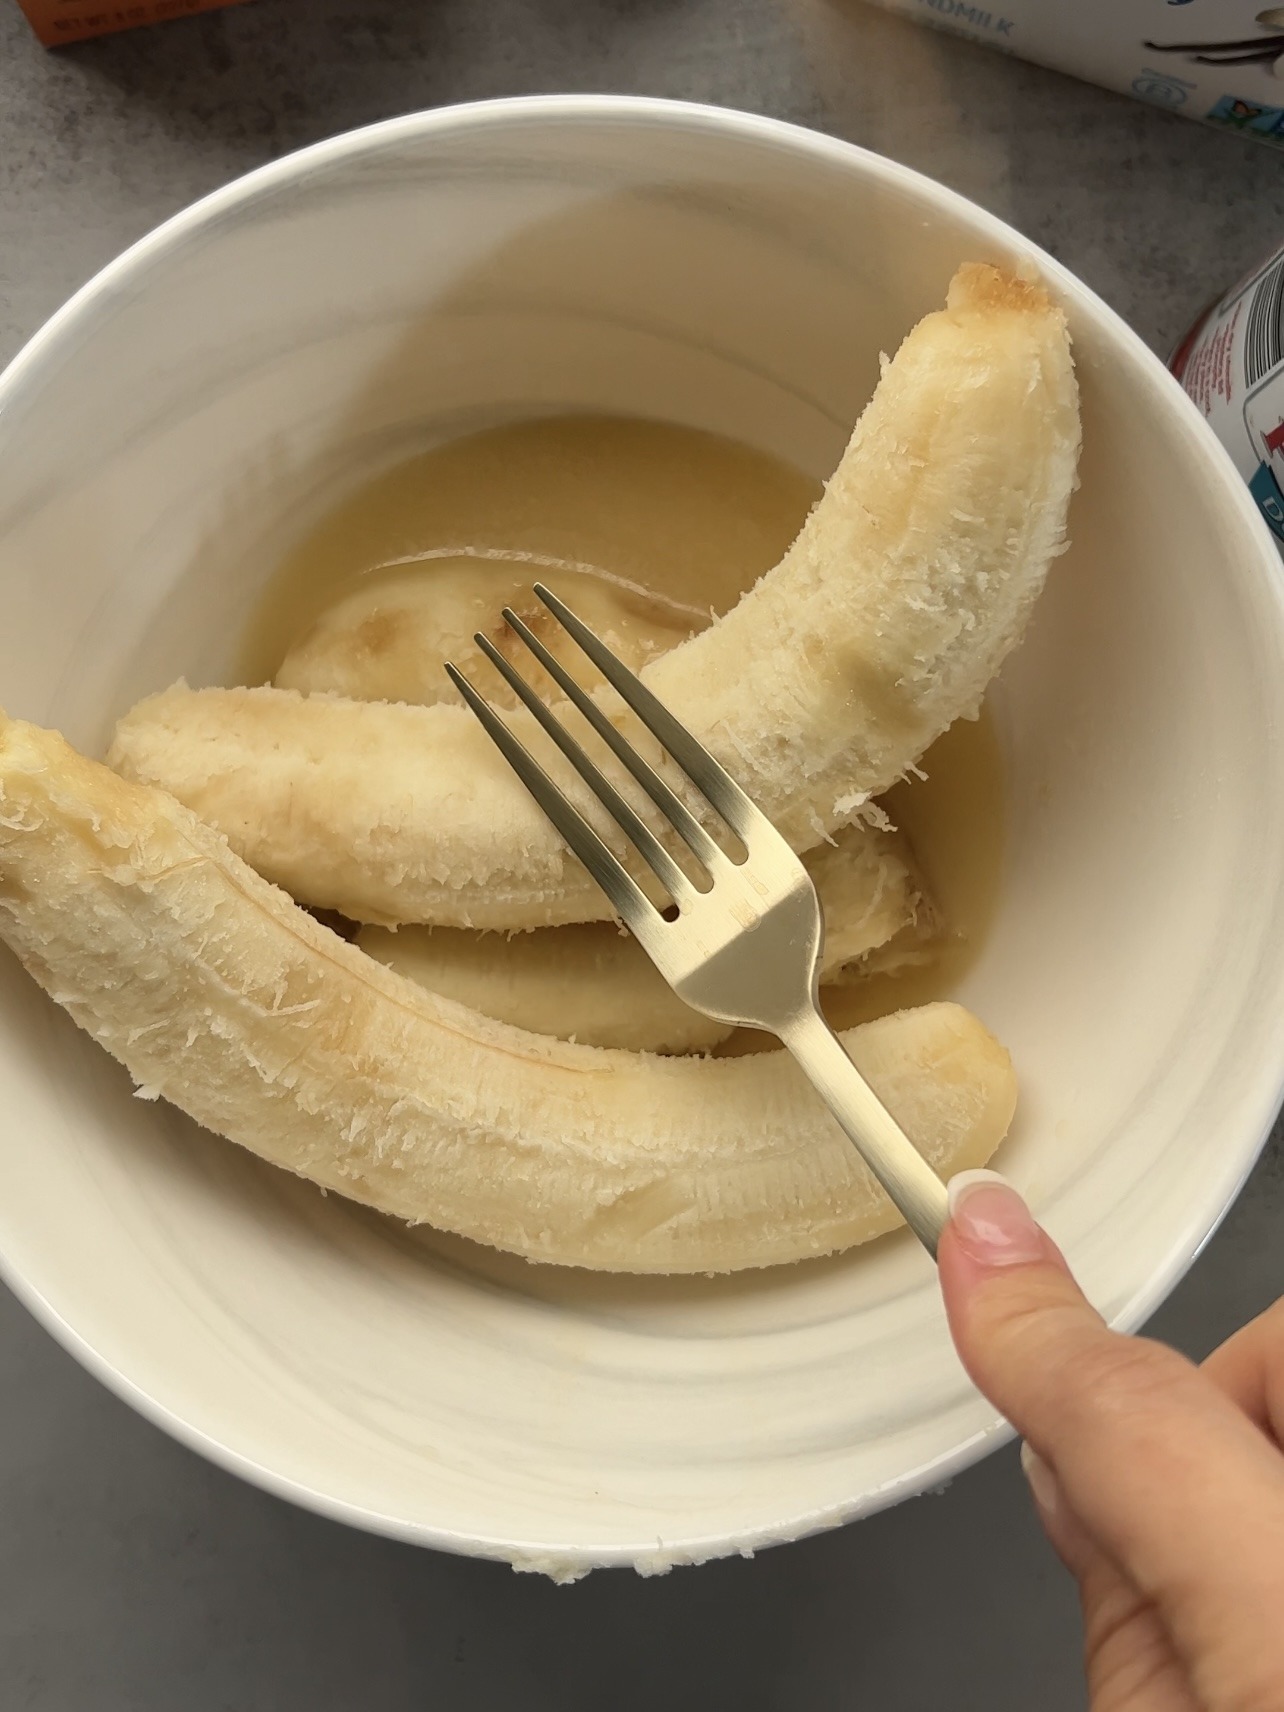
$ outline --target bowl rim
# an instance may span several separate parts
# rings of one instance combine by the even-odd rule
[[[39,380],[41,366],[151,259],[183,245],[201,229],[320,168],[407,140],[547,120],[557,123],[621,121],[765,145],[902,189],[971,225],[981,236],[1030,257],[1059,294],[1140,366],[1159,404],[1199,444],[1201,455],[1220,476],[1224,497],[1258,539],[1258,563],[1242,566],[1245,580],[1263,577],[1270,590],[1284,645],[1284,588],[1276,546],[1238,470],[1198,408],[1140,336],[1078,276],[1001,218],[931,177],[869,149],[791,122],[727,107],[655,97],[593,94],[546,94],[473,101],[413,112],[340,133],[251,170],[188,205],[127,247],[76,291],[24,344],[0,374],[0,407]],[[874,1489],[838,1502],[744,1530],[591,1547],[471,1533],[410,1520],[332,1494],[234,1449],[148,1392],[94,1348],[11,1260],[0,1240],[0,1277],[40,1324],[102,1385],[175,1440],[263,1490],[320,1515],[379,1535],[452,1553],[490,1558],[571,1581],[598,1567],[668,1568],[784,1543],[855,1520],[945,1484],[1015,1435],[999,1416],[954,1447]],[[1264,1148],[1284,1098],[1284,1063],[1273,1075],[1265,1062],[1259,1068],[1255,1116],[1221,1174],[1209,1173],[1209,1196],[1171,1237],[1164,1261],[1111,1318],[1113,1328],[1132,1332],[1154,1312],[1203,1252],[1233,1204]]]

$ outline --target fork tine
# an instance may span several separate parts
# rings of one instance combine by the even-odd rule
[[[545,586],[535,582],[533,590],[690,779],[733,830],[746,841],[751,832],[779,837],[770,822],[706,749],[681,725],[641,682],[562,601]]]
[[[716,842],[665,782],[614,726],[599,707],[524,621],[509,608],[504,608],[502,616],[536,658],[661,811],[671,822],[693,852],[710,870],[724,854]]]
[[[697,892],[691,880],[631,806],[554,716],[539,696],[488,638],[479,632],[474,639],[531,713],[648,863],[676,903],[687,901]]]
[[[652,903],[596,832],[567,799],[502,720],[452,663],[444,667],[465,701],[546,816],[604,892],[617,913],[639,938],[661,918]]]

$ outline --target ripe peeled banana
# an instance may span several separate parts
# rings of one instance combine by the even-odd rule
[[[572,641],[532,594],[533,580],[555,580],[562,595],[625,663],[635,671],[709,624],[711,615],[588,567],[555,560],[532,563],[533,555],[511,551],[466,552],[457,549],[416,557],[397,572],[380,567],[324,611],[288,651],[272,682],[278,687],[363,700],[430,704],[459,700],[444,670],[449,659],[471,678],[485,668],[474,636],[479,630],[511,658],[524,653],[508,626],[496,621],[505,605],[514,608],[556,657],[591,688],[600,682]],[[542,695],[556,693],[551,681],[527,656],[518,663]],[[489,688],[495,705],[516,707],[516,696],[498,678]]]
[[[972,712],[1019,635],[1062,538],[1080,445],[1077,392],[1064,318],[1039,287],[972,264],[955,275],[946,307],[917,325],[887,368],[825,493],[784,558],[725,617],[644,668],[648,686],[716,753],[797,849],[810,849],[899,776],[956,717]],[[221,831],[254,867],[304,901],[363,920],[519,929],[606,917],[604,902],[465,709],[364,703],[277,689],[192,691],[182,684],[142,702],[119,722],[110,760],[126,777],[163,786]]]
[[[826,1253],[890,1230],[899,1219],[824,1109],[782,1053],[729,1061],[661,1058],[562,1044],[490,1021],[399,978],[323,927],[236,857],[222,838],[164,792],[128,782],[76,754],[59,736],[0,717],[0,932],[38,982],[134,1076],[144,1097],[164,1096],[205,1126],[320,1184],[405,1219],[428,1222],[534,1259],[637,1272],[727,1271]],[[844,1037],[858,1065],[941,1173],[983,1164],[1002,1138],[1012,1113],[1016,1087],[1007,1054],[965,1010],[943,1003],[869,1023]]]
[[[678,998],[631,936],[609,923],[583,923],[509,934],[443,927],[362,928],[355,941],[366,953],[410,980],[491,1018],[535,1032],[598,1047],[669,1054],[710,1051],[732,1033],[731,1027],[694,1011]],[[480,628],[505,652],[515,643],[500,609],[514,606],[564,664],[592,683],[574,644],[531,593],[529,555],[515,552],[466,555],[442,551],[392,574],[373,573],[324,611],[286,654],[275,685],[366,700],[402,700],[427,705],[456,697],[443,665],[449,659],[474,672],[482,659],[472,637]],[[894,941],[924,948],[935,919],[903,838],[860,824],[846,829],[806,858],[821,897],[826,926],[823,978],[838,978],[870,953]],[[709,622],[710,617],[584,568],[555,563],[563,590],[568,573],[577,581],[568,599],[615,652],[635,669]],[[538,693],[557,695],[556,686],[528,659],[523,663]]]
[[[355,941],[366,953],[409,980],[491,1018],[537,1033],[604,1048],[673,1054],[710,1051],[732,1033],[730,1026],[704,1016],[679,999],[630,935],[609,923],[583,923],[509,934],[443,927],[362,928]],[[473,637],[479,629],[509,657],[524,653],[500,615],[505,606],[515,608],[559,660],[594,689],[601,684],[569,637],[533,595],[530,582],[541,570],[529,553],[440,549],[370,573],[326,609],[289,649],[273,680],[276,686],[370,701],[403,701],[426,705],[458,698],[443,667],[449,659],[474,676],[484,659]],[[821,897],[826,926],[823,979],[849,979],[876,948],[925,951],[935,919],[902,838],[858,824],[806,858]],[[711,617],[587,567],[553,560],[542,571],[556,570],[563,594],[613,651],[635,670],[707,624]],[[519,662],[540,695],[557,698],[556,686],[529,657]],[[497,679],[491,699],[513,708],[517,698]]]
[[[365,926],[354,943],[376,961],[419,986],[492,1019],[537,1034],[613,1050],[675,1054],[708,1052],[731,1034],[730,1027],[691,1009],[679,999],[631,935],[609,923],[584,923],[507,935],[449,928],[403,927],[397,930]]]
[[[505,935],[447,928],[403,927],[395,931],[367,925],[355,941],[369,955],[417,984],[493,1019],[531,1031],[594,1046],[644,1052],[680,1053],[709,1051],[731,1034],[731,1028],[693,1010],[678,998],[634,939],[608,923],[590,923]],[[907,848],[895,833],[848,829],[807,859],[826,917],[822,981],[838,977],[872,953],[890,945],[925,947],[935,926],[935,913],[921,891]]]

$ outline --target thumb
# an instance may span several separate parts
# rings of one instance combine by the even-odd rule
[[[1058,1249],[1036,1223],[1018,1193],[992,1172],[966,1172],[950,1183],[951,1216],[939,1246],[940,1275],[951,1331],[962,1359],[978,1388],[1003,1412],[1051,1471],[1059,1494],[1085,1530],[1164,1616],[1175,1643],[1199,1678],[1208,1666],[1237,1676],[1267,1661],[1280,1666],[1279,1614],[1284,1605],[1284,1460],[1224,1394],[1179,1354],[1154,1342],[1112,1333],[1083,1296]]]

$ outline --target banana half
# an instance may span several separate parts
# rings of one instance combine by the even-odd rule
[[[670,1059],[565,1044],[493,1022],[395,975],[318,923],[233,854],[223,838],[163,791],[129,782],[75,753],[58,735],[0,717],[0,932],[36,980],[135,1077],[141,1095],[165,1097],[206,1127],[321,1185],[409,1221],[423,1221],[536,1260],[635,1272],[720,1272],[825,1254],[893,1229],[898,1217],[810,1089],[781,1052],[736,1060]],[[869,1024],[843,1037],[856,1062],[941,1174],[984,1163],[1006,1133],[1016,1086],[1007,1052],[960,1006],[940,1003]]]
[[[1063,537],[1080,440],[1077,392],[1064,317],[1039,287],[973,264],[958,271],[945,308],[923,319],[888,366],[825,493],[785,556],[725,617],[644,668],[649,686],[721,760],[798,850],[810,850],[901,775],[955,718],[972,713],[1020,633]],[[275,688],[191,690],[181,684],[143,701],[120,721],[109,760],[124,776],[163,787],[226,835],[239,855],[302,901],[364,921],[519,929],[605,918],[608,907],[465,709],[354,701]],[[514,720],[535,747],[526,718]]]
[[[493,1018],[535,1032],[590,1045],[645,1052],[682,1053],[708,1051],[727,1038],[733,1029],[690,1008],[674,992],[633,937],[610,923],[586,923],[505,935],[444,927],[362,928],[355,941],[364,952],[418,984]],[[890,957],[924,953],[938,927],[906,843],[898,834],[851,827],[806,859],[826,917],[822,981],[855,979],[877,952]]]

